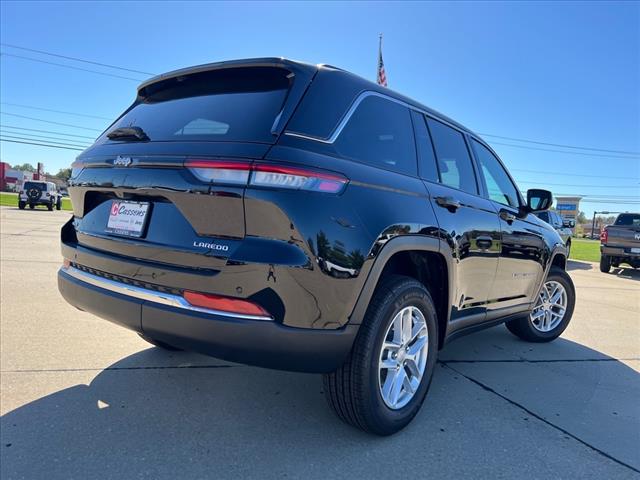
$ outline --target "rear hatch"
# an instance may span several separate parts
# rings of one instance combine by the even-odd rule
[[[243,201],[246,179],[234,185],[235,165],[246,165],[263,158],[278,137],[315,73],[315,67],[276,59],[263,59],[250,61],[228,62],[182,70],[155,78],[140,86],[135,102],[99,137],[94,145],[80,155],[74,165],[69,191],[74,208],[73,234],[65,239],[81,247],[122,258],[133,258],[141,262],[183,268],[206,269],[222,266],[238,247],[246,232]],[[213,161],[229,167],[218,171],[228,176],[221,186],[210,170],[197,168],[199,164]]]

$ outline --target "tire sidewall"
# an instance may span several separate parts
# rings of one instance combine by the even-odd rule
[[[433,304],[427,291],[411,281],[395,298],[389,298],[378,311],[374,312],[376,326],[373,347],[369,351],[369,358],[367,358],[368,370],[366,382],[368,391],[364,396],[370,401],[370,411],[376,420],[376,424],[387,425],[390,430],[396,431],[408,424],[420,409],[430,385],[436,363],[438,351],[438,337],[436,315]],[[424,316],[427,325],[429,349],[424,373],[418,390],[408,404],[397,410],[393,410],[385,404],[380,391],[378,366],[380,351],[390,323],[398,312],[407,306],[413,306],[419,309]]]

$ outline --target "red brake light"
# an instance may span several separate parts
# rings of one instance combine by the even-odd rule
[[[605,226],[601,232],[600,236],[600,240],[603,244],[607,243],[608,239],[608,232]]]
[[[193,306],[215,310],[231,313],[265,317],[272,317],[267,311],[255,303],[245,300],[234,298],[196,292],[185,291],[183,296],[186,301]]]
[[[247,162],[228,160],[215,160],[193,159],[185,162],[185,166],[191,170],[197,178],[203,181],[225,184],[242,185],[300,190],[328,193],[340,193],[349,180],[341,175],[303,168],[268,164],[252,164]]]
[[[250,163],[246,162],[221,161],[209,160],[201,160],[195,159],[186,161],[185,166],[190,169],[198,179],[207,182],[213,182],[237,185],[246,185],[249,177],[250,167]]]
[[[321,192],[332,193],[339,193],[347,183],[347,179],[343,176],[294,167],[288,167],[275,165],[259,164],[254,167],[250,182],[251,185]]]

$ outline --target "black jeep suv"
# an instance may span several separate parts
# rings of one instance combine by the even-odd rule
[[[75,214],[61,231],[64,265],[58,275],[60,292],[70,304],[135,331],[156,346],[197,351],[231,361],[279,369],[324,373],[324,390],[329,403],[342,419],[367,431],[386,436],[406,426],[420,409],[430,384],[438,352],[449,339],[503,322],[514,334],[527,341],[546,342],[558,337],[569,324],[574,305],[574,288],[565,270],[566,250],[557,231],[531,213],[549,208],[552,194],[543,190],[529,190],[526,203],[496,154],[478,136],[452,120],[412,100],[335,67],[311,65],[275,58],[216,63],[180,70],[156,77],[139,86],[135,102],[75,161],[69,190]]]

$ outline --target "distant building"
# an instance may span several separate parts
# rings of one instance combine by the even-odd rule
[[[8,163],[0,162],[0,191],[18,191],[24,182],[27,181],[33,180],[34,176],[34,173],[13,169]]]
[[[579,208],[582,197],[578,196],[563,196],[561,197],[555,197],[556,201],[556,209],[563,219],[567,219],[574,220],[577,224],[577,218],[580,210]]]

